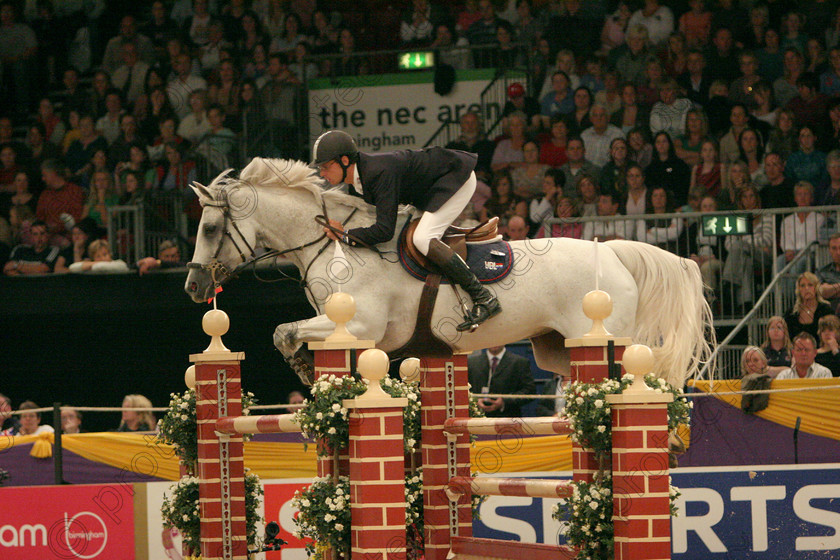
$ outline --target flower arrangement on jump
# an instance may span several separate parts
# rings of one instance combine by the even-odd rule
[[[566,405],[565,414],[569,419],[572,432],[570,438],[581,446],[592,450],[600,467],[592,482],[572,481],[573,493],[570,499],[561,499],[552,514],[553,518],[561,522],[561,532],[566,538],[568,544],[578,549],[577,560],[612,560],[614,547],[612,518],[613,510],[612,482],[609,465],[612,445],[610,406],[606,399],[607,395],[621,393],[633,382],[634,376],[626,373],[620,381],[609,379],[599,383],[591,384],[576,382],[569,385],[565,392]],[[680,389],[676,389],[663,380],[647,374],[645,384],[656,393],[672,393],[675,399],[667,405],[669,430],[674,430],[681,424],[688,423],[692,403],[687,400]],[[677,488],[670,485],[671,515],[677,515],[675,501],[680,495]]]
[[[306,550],[314,560],[326,560],[324,553],[331,548],[339,558],[350,558],[350,480],[344,476],[315,478],[311,486],[296,493],[292,503],[300,512],[295,519],[297,527],[296,536],[312,540]],[[344,399],[353,399],[366,391],[368,381],[347,376],[321,375],[311,387],[311,396],[296,413],[295,419],[305,437],[319,440],[318,456],[329,456],[349,444],[349,412],[342,404]],[[418,451],[421,437],[420,396],[418,385],[387,377],[381,381],[381,388],[393,398],[406,398],[408,403],[403,412],[404,436],[404,450],[407,455]],[[422,467],[406,476],[405,485],[407,539],[407,554],[410,559],[423,557],[423,488]],[[471,399],[470,404],[470,415],[476,417],[485,415]],[[472,505],[474,517],[484,497],[473,496]]]
[[[199,486],[198,479],[193,475],[196,471],[198,441],[196,415],[196,393],[194,389],[190,389],[182,394],[171,393],[168,411],[158,424],[159,430],[157,438],[160,442],[173,445],[174,450],[188,474],[172,485],[164,496],[161,511],[165,527],[169,528],[176,527],[182,536],[184,546],[196,553],[200,550],[200,529]],[[247,542],[249,546],[257,545],[257,524],[260,519],[258,508],[263,491],[260,479],[256,474],[245,472],[245,497]],[[242,393],[242,414],[247,415],[255,401],[253,393]]]

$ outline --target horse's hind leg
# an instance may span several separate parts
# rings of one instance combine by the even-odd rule
[[[564,345],[564,337],[559,333],[555,331],[550,332],[534,337],[530,339],[537,365],[542,369],[556,373],[559,373],[568,378],[570,371],[570,363],[569,354]]]

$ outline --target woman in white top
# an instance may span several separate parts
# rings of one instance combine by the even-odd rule
[[[682,233],[684,227],[683,220],[676,218],[652,218],[637,221],[636,232],[636,239],[676,253],[678,239]],[[662,186],[655,186],[648,189],[647,214],[662,214],[675,212],[672,193]]]
[[[41,417],[41,413],[31,412],[24,412],[20,414],[20,427],[18,433],[13,435],[23,436],[28,435],[34,435],[42,433],[54,433],[54,428],[49,425],[40,425]],[[31,401],[24,401],[19,408],[20,411],[39,409],[38,405]]]
[[[644,173],[641,167],[637,163],[632,163],[627,166],[626,179],[628,191],[625,200],[625,214],[629,215],[644,214],[646,213],[647,188],[644,181]]]

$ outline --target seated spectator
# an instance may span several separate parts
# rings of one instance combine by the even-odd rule
[[[138,394],[129,394],[124,399],[122,403],[122,419],[117,431],[122,432],[156,431],[157,426],[155,417],[152,411],[142,411],[138,412],[131,409],[140,408],[152,408],[152,403],[145,396]]]
[[[108,151],[108,143],[104,137],[100,135],[95,128],[93,118],[89,115],[84,115],[79,117],[79,138],[71,143],[66,151],[64,161],[72,176],[80,176],[86,172],[94,153],[98,150]]]
[[[577,177],[582,174],[588,174],[592,176],[598,176],[600,169],[586,158],[586,149],[583,140],[579,137],[571,137],[567,143],[567,162],[560,168],[563,172],[565,176],[565,195],[571,198],[576,198],[577,196],[575,189],[577,182]]]
[[[618,2],[614,12],[606,17],[601,33],[601,47],[599,54],[608,54],[625,45],[625,36],[632,13],[626,1],[622,0]]]
[[[149,94],[149,106],[146,116],[139,120],[139,134],[143,139],[146,144],[151,145],[156,137],[160,134],[160,124],[168,119],[175,119],[175,114],[172,108],[165,90],[160,87],[154,87]]]
[[[684,228],[683,220],[678,218],[652,218],[636,221],[636,240],[649,243],[672,252],[677,253],[677,242]],[[667,189],[661,186],[656,186],[648,189],[646,205],[646,213],[653,214],[660,214],[671,213],[675,211],[673,196]]]
[[[739,136],[738,142],[740,153],[739,161],[744,162],[748,172],[750,182],[755,185],[760,189],[768,182],[764,172],[764,144],[761,135],[755,130],[751,128],[745,128]]]
[[[46,132],[44,126],[40,123],[36,122],[30,126],[27,132],[25,144],[29,152],[29,168],[38,168],[42,162],[48,159],[54,159],[61,156],[61,151],[59,147],[62,144],[63,138],[58,142],[54,144],[46,139]],[[64,129],[62,124],[62,136],[64,133]]]
[[[149,64],[140,59],[137,45],[133,43],[125,43],[122,47],[122,51],[121,56],[122,64],[114,70],[112,77],[112,84],[124,95],[126,102],[130,105],[134,103],[138,97],[145,93],[144,89],[145,85],[146,76],[150,68]]]
[[[653,156],[653,147],[650,142],[650,138],[646,127],[641,126],[632,129],[627,133],[628,147],[628,156],[631,161],[636,163],[644,169],[651,163]]]
[[[119,200],[119,196],[114,186],[112,174],[107,171],[101,170],[93,173],[89,194],[82,213],[82,219],[89,217],[93,219],[97,225],[108,227],[108,208],[117,204]]]
[[[300,391],[291,391],[287,397],[287,401],[289,405],[302,405],[306,399]]]
[[[752,107],[751,112],[752,117],[770,127],[771,131],[776,126],[780,109],[776,106],[771,83],[764,80],[759,80],[752,88],[752,101],[749,105]],[[767,139],[769,140],[769,133]]]
[[[88,250],[88,260],[71,264],[68,268],[69,272],[74,273],[87,272],[108,274],[113,273],[127,272],[129,270],[127,264],[121,260],[113,260],[108,242],[102,239],[98,239],[89,244]]]
[[[505,225],[504,230],[505,239],[509,241],[523,241],[528,239],[529,228],[527,222],[524,217],[517,215],[510,217]]]
[[[815,360],[819,364],[829,369],[833,377],[840,377],[840,345],[838,342],[838,336],[840,336],[840,319],[835,315],[828,315],[819,319],[818,326],[818,334],[820,342]]]
[[[705,115],[702,110],[692,109],[686,113],[685,133],[674,139],[674,143],[676,155],[688,165],[693,166],[699,162],[700,158],[700,152],[703,142],[709,138],[708,123]]]
[[[139,179],[139,184],[140,190],[147,190],[153,187],[155,180],[155,171],[148,161],[148,155],[144,146],[139,143],[132,143],[129,148],[127,160],[117,162],[115,168],[115,173],[119,186],[119,191],[125,193],[125,187],[126,175],[130,172],[136,173]]]
[[[749,116],[746,106],[740,104],[736,104],[732,106],[730,113],[730,120],[731,128],[721,137],[719,145],[720,158],[723,163],[732,163],[739,160],[740,156],[740,149],[738,144],[738,140],[743,130],[747,128]]]
[[[118,204],[122,206],[125,205],[130,206],[142,204],[145,197],[147,188],[144,183],[143,175],[133,170],[126,170],[122,175],[120,186],[118,190],[122,193],[119,195]]]
[[[623,138],[615,138],[610,145],[610,155],[609,160],[602,168],[597,180],[602,192],[611,192],[616,195],[614,200],[618,201],[627,191],[626,180],[626,174],[627,166],[629,162],[627,141]]]
[[[129,160],[131,145],[137,143],[146,143],[138,133],[137,118],[131,114],[123,114],[120,120],[120,133],[114,142],[112,142],[107,154],[110,161],[115,162],[124,162]]]
[[[189,113],[190,109],[188,102],[189,94],[197,90],[207,90],[207,82],[202,78],[192,73],[192,60],[189,54],[183,53],[176,57],[173,67],[174,77],[169,81],[166,91],[171,105],[175,113],[178,118],[184,118]]]
[[[789,47],[784,50],[783,60],[784,68],[784,75],[776,80],[773,84],[775,97],[777,102],[780,106],[784,107],[792,100],[799,95],[798,85],[798,81],[804,70],[804,58],[801,52],[795,48]]]
[[[14,188],[14,192],[9,199],[9,209],[18,205],[27,205],[34,213],[37,203],[37,197],[31,191],[31,179],[29,173],[25,171],[20,171],[15,176],[13,184]]]
[[[689,192],[698,187],[702,188],[704,193],[716,198],[721,195],[722,189],[722,174],[723,168],[718,158],[717,147],[716,143],[712,140],[706,140],[702,142],[699,154],[699,161],[693,168],[691,172],[691,178]],[[727,203],[732,203],[730,199]]]
[[[825,46],[821,38],[812,37],[807,40],[806,55],[805,73],[812,73],[817,77],[819,86],[819,78],[829,67],[828,59]]]
[[[568,137],[568,125],[562,115],[556,115],[550,119],[550,127],[548,136],[541,141],[540,146],[540,156],[539,161],[552,167],[559,167],[566,163],[567,159],[566,152],[566,148]]]
[[[523,144],[523,149],[524,161],[511,172],[511,177],[513,181],[514,194],[519,197],[528,202],[538,196],[542,192],[543,180],[546,172],[550,167],[547,165],[539,162],[539,147],[535,141],[529,140]]]
[[[208,122],[205,108],[206,98],[206,90],[194,90],[189,95],[189,103],[191,108],[191,112],[182,118],[177,130],[177,134],[192,143],[196,143],[210,131],[210,126]]]
[[[623,133],[628,134],[633,129],[640,126],[647,128],[649,124],[650,117],[649,110],[638,103],[636,87],[633,83],[625,83],[621,88],[621,108],[613,114],[610,123],[621,129]]]
[[[225,164],[227,164],[227,157],[232,154],[236,146],[237,139],[235,133],[224,125],[225,119],[224,109],[219,105],[211,105],[207,111],[207,119],[210,126],[210,130],[203,139],[203,143],[206,147],[205,151],[209,153],[208,159],[218,164],[219,156],[223,156]]]
[[[529,395],[534,393],[535,385],[529,361],[525,358],[506,350],[505,346],[496,346],[481,352],[473,353],[468,359],[469,382],[473,393],[488,394],[516,394]],[[478,405],[488,417],[521,417],[521,407],[530,401],[519,399],[487,398],[478,397]]]
[[[771,269],[774,250],[774,234],[775,224],[773,216],[759,213],[753,215],[752,236],[727,236],[724,241],[724,247],[728,253],[722,272],[722,279],[724,283],[724,297],[735,296],[731,298],[746,310],[751,309],[754,298],[754,283],[756,271],[765,272]],[[737,191],[737,209],[747,211],[755,211],[763,207],[756,187],[748,185]]]
[[[767,182],[761,191],[762,206],[765,208],[787,208],[794,205],[794,181],[788,178],[785,173],[786,162],[780,154],[776,153],[766,153],[764,160],[764,174]]]
[[[840,94],[840,45],[836,45],[830,48],[828,57],[829,67],[820,76],[820,93],[827,96],[834,97]]]
[[[840,204],[840,150],[835,149],[829,152],[826,157],[826,167],[828,178],[817,190],[815,202],[818,205],[826,205],[828,206]]]
[[[781,316],[773,316],[768,319],[767,323],[765,339],[761,348],[767,358],[768,364],[768,374],[774,377],[780,372],[790,367],[792,358],[792,343],[789,335],[786,320]]]
[[[319,72],[318,66],[308,58],[311,54],[311,46],[308,42],[304,41],[297,44],[292,54],[292,59],[288,66],[289,69],[301,83],[305,83],[317,77]],[[225,65],[233,69],[232,61],[223,61],[220,67],[220,75]],[[226,113],[232,107],[225,107]]]
[[[72,407],[61,407],[61,429],[63,434],[75,434],[82,433],[82,413],[74,408]]]
[[[196,58],[200,65],[203,73],[207,75],[215,74],[220,62],[225,56],[225,51],[233,51],[233,46],[232,41],[226,40],[222,22],[214,20],[210,23],[207,43],[201,46],[196,53]],[[251,19],[253,22],[253,16],[251,15]]]
[[[796,10],[790,10],[782,19],[781,25],[782,39],[782,48],[793,48],[802,53],[806,53],[807,43],[807,35],[802,33],[802,16]]]
[[[814,129],[808,126],[802,126],[799,132],[799,149],[790,155],[787,160],[786,167],[787,172],[794,181],[806,181],[813,185],[820,185],[826,182],[827,176],[826,163],[826,154],[816,149],[817,135]]]
[[[33,245],[34,241],[31,235],[31,226],[35,219],[34,212],[30,206],[26,205],[13,205],[9,210],[9,222],[12,232],[12,240],[14,244]]]
[[[618,111],[622,105],[620,82],[620,78],[617,72],[613,71],[604,72],[604,85],[603,89],[595,93],[595,103],[603,106],[607,109],[610,120]]]
[[[489,199],[485,203],[480,216],[480,221],[483,222],[494,216],[508,219],[515,215],[524,216],[528,216],[528,208],[527,204],[513,193],[513,185],[510,176],[507,172],[494,173],[494,183],[492,187],[492,193]]]
[[[180,268],[187,265],[181,258],[180,250],[176,244],[168,239],[160,243],[158,250],[157,258],[151,257],[147,257],[140,260],[136,263],[140,275],[143,275],[152,270],[159,269]]]
[[[706,107],[709,101],[710,90],[712,81],[706,69],[706,60],[702,51],[693,49],[688,52],[686,59],[686,71],[681,75],[676,77],[678,84],[685,93],[686,97],[697,106]]]
[[[737,51],[734,42],[731,28],[724,26],[720,26],[713,32],[712,42],[707,48],[705,56],[710,79],[715,80],[719,79],[723,80],[728,84],[737,78],[739,74],[739,66],[737,58]],[[737,24],[734,22],[728,22],[729,25]]]
[[[540,129],[542,121],[540,114],[541,110],[540,104],[534,97],[527,95],[524,86],[518,82],[514,82],[507,87],[508,100],[503,109],[502,116],[505,117],[515,112],[521,112],[525,114],[527,118],[527,129],[533,132]]]
[[[840,299],[840,233],[831,233],[828,243],[828,247],[832,262],[831,262],[819,269],[816,273],[820,281],[820,295],[828,300],[832,308],[836,313]]]
[[[580,86],[574,91],[573,100],[574,107],[571,113],[567,117],[571,135],[580,135],[581,132],[592,126],[589,116],[593,100],[592,92],[586,86]]]
[[[742,353],[741,362],[741,373],[742,377],[749,375],[769,375],[767,358],[761,348],[754,346],[747,346]]]
[[[434,36],[430,48],[435,49],[437,59],[436,64],[447,64],[458,70],[468,69],[472,67],[472,54],[468,48],[469,44],[466,38],[458,36],[454,26],[448,22],[441,22],[436,26]]]
[[[17,415],[12,415],[11,399],[4,394],[0,394],[0,435],[9,435],[19,430],[19,419]]]
[[[563,71],[556,71],[552,74],[551,81],[551,90],[542,97],[540,101],[541,108],[540,113],[542,119],[543,127],[547,128],[552,118],[556,116],[565,116],[571,113],[574,109],[574,105],[573,94],[571,90],[569,77]]]
[[[104,137],[108,145],[112,144],[118,137],[120,133],[120,122],[123,112],[122,105],[121,92],[115,88],[111,88],[106,92],[105,99],[106,112],[96,121],[95,126],[96,130]]]
[[[828,97],[819,92],[819,84],[817,76],[809,71],[799,76],[796,81],[798,95],[785,104],[785,108],[793,112],[797,125],[806,126],[812,129],[822,126],[828,108]]]
[[[633,239],[634,235],[635,221],[628,221],[616,220],[614,221],[589,221],[584,224],[582,239],[593,241],[596,236],[599,241],[606,241],[616,239]],[[614,193],[607,191],[599,194],[597,205],[597,215],[602,217],[617,216],[620,204]]]
[[[645,183],[645,176],[641,167],[637,163],[632,163],[627,166],[626,178],[627,182],[627,191],[622,200],[625,215],[630,215],[645,214],[650,207],[647,205],[648,193],[648,189]]]
[[[185,159],[186,149],[183,145],[173,142],[169,142],[165,146],[166,163],[162,164],[157,167],[157,175],[156,188],[166,191],[172,191],[183,192],[187,191],[189,185],[196,180],[196,167],[195,162],[191,159]]]
[[[185,139],[176,133],[176,119],[173,117],[160,121],[159,128],[160,135],[154,139],[153,143],[148,149],[149,159],[155,162],[159,162],[164,161],[166,156],[165,151],[166,144],[171,144],[182,145],[186,148],[189,144]]]
[[[18,172],[22,171],[23,167],[19,165],[17,160],[18,156],[13,146],[9,145],[5,145],[0,148],[0,192],[9,195],[15,191],[14,183],[14,179]]]
[[[800,274],[796,283],[796,297],[793,307],[785,316],[789,335],[795,340],[797,335],[804,332],[816,339],[819,321],[822,317],[834,314],[828,302],[819,294],[819,280],[815,274],[806,271]]]
[[[21,436],[34,435],[45,433],[53,433],[54,429],[51,425],[41,425],[41,412],[22,412],[20,415],[20,423],[19,430],[11,435]],[[32,401],[27,400],[22,403],[17,410],[21,411],[35,410],[41,407]]]
[[[501,140],[496,145],[491,162],[492,171],[495,173],[506,170],[511,170],[524,162],[524,157],[523,148],[527,139],[525,133],[527,125],[527,118],[524,113],[516,112],[508,116],[508,131],[509,137]]]
[[[728,86],[726,82],[722,80],[715,80],[710,83],[708,94],[708,101],[702,106],[708,118],[710,131],[714,137],[718,138],[726,133],[731,125],[731,104],[728,98]]]
[[[105,234],[92,218],[85,218],[76,223],[72,229],[71,234],[71,246],[65,249],[62,253],[64,260],[61,267],[56,267],[56,272],[69,272],[69,266],[75,263],[81,263],[87,259],[88,246],[95,240],[100,239]]]
[[[296,12],[291,12],[286,15],[284,32],[281,37],[273,39],[270,48],[270,52],[279,52],[288,53],[294,50],[295,46],[301,42],[307,42],[311,39],[307,35],[303,34],[304,27],[300,17]],[[428,28],[428,35],[431,36],[431,28]]]
[[[526,58],[525,54],[521,46],[517,43],[513,41],[515,31],[513,25],[507,21],[500,18],[496,31],[496,39],[497,45],[490,57],[491,66],[500,69],[511,70],[524,67]]]
[[[565,176],[560,170],[554,169],[546,169],[542,184],[542,198],[534,198],[530,201],[529,208],[529,217],[532,224],[540,224],[545,220],[553,217],[557,199],[562,194],[565,183]]]
[[[762,78],[758,73],[758,60],[755,54],[749,51],[742,51],[739,56],[739,65],[742,75],[731,83],[729,90],[729,99],[734,104],[741,104],[751,108],[754,101],[753,93],[755,84]]]
[[[59,115],[55,114],[53,104],[50,99],[46,97],[40,100],[38,109],[37,124],[43,125],[43,138],[52,145],[57,146],[61,143],[66,132],[66,128]]]
[[[536,408],[536,417],[561,416],[565,408],[565,391],[569,384],[565,379],[562,374],[555,372],[551,380],[545,384],[542,394],[554,397],[551,399],[540,399]]]
[[[103,66],[107,72],[112,74],[120,65],[121,56],[125,44],[130,43],[136,45],[140,59],[148,63],[154,62],[155,52],[154,46],[149,38],[144,35],[137,32],[136,20],[133,16],[127,15],[122,18],[120,25],[120,31],[118,35],[110,39],[106,46],[102,62]]]
[[[648,31],[651,44],[658,45],[663,44],[674,30],[674,17],[671,9],[666,6],[660,5],[659,0],[645,0],[643,7],[633,13],[628,24],[631,28],[636,25],[643,25]]]
[[[825,216],[816,212],[802,211],[787,216],[782,220],[779,244],[783,254],[778,257],[777,264],[779,270],[792,261],[796,254],[818,240],[819,235],[825,221]],[[806,181],[798,181],[794,188],[794,199],[797,207],[803,208],[813,206],[814,187]],[[804,272],[808,263],[808,258],[801,258],[793,268],[788,272],[793,275]],[[782,284],[791,288],[789,281],[783,281]],[[813,331],[812,336],[816,336],[816,331]]]
[[[685,203],[691,179],[691,171],[688,165],[676,155],[675,147],[670,135],[663,130],[655,134],[653,159],[645,170],[645,176],[648,183],[666,189],[674,199],[674,208]]]
[[[623,138],[624,135],[619,128],[609,123],[607,111],[604,106],[596,104],[590,110],[590,119],[592,126],[584,130],[581,134],[581,139],[583,140],[588,158],[594,165],[602,167],[610,161],[610,147],[613,141],[618,138]]]
[[[799,143],[798,132],[795,127],[794,114],[788,110],[779,110],[776,126],[771,130],[767,144],[767,152],[776,152],[786,159],[798,148]]]
[[[68,244],[69,229],[72,227],[72,223],[79,220],[83,209],[84,193],[80,187],[67,181],[63,175],[63,171],[58,161],[54,160],[47,160],[41,166],[42,180],[46,189],[40,194],[36,210],[36,217],[46,223],[48,230],[50,244],[64,246]]]
[[[600,191],[600,187],[595,177],[587,174],[583,174],[578,176],[575,187],[575,198],[580,216],[595,216],[597,213],[597,204]]]
[[[581,239],[583,234],[583,223],[579,222],[564,222],[552,224],[548,230],[543,226],[540,227],[535,237],[538,239],[550,237],[555,238],[565,237],[577,239]],[[566,220],[579,217],[580,215],[578,203],[573,199],[565,196],[559,196],[555,208],[553,216],[562,220]]]
[[[832,378],[831,370],[815,362],[817,351],[816,340],[810,333],[802,332],[793,337],[793,361],[791,367],[780,372],[776,377],[777,380],[790,379],[807,379]]]
[[[647,63],[654,58],[653,54],[648,48],[648,42],[649,36],[648,31],[644,26],[638,25],[629,25],[626,37],[627,50],[619,55],[615,63],[615,68],[619,73],[623,81],[632,83],[637,86],[643,84],[645,80],[645,71]]]
[[[491,162],[495,148],[495,144],[490,140],[488,140],[482,130],[480,117],[478,113],[470,111],[463,114],[460,119],[461,133],[457,139],[444,146],[449,149],[455,149],[475,153],[479,157],[476,166],[476,174],[486,176],[490,171]]]
[[[645,83],[637,87],[637,94],[640,104],[649,110],[660,100],[659,89],[665,75],[665,71],[660,60],[657,57],[647,62],[645,69]]]

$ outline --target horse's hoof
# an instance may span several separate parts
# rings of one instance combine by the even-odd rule
[[[288,363],[298,376],[303,384],[307,386],[311,386],[315,380],[314,361],[314,356],[304,345],[290,358],[286,358]]]

